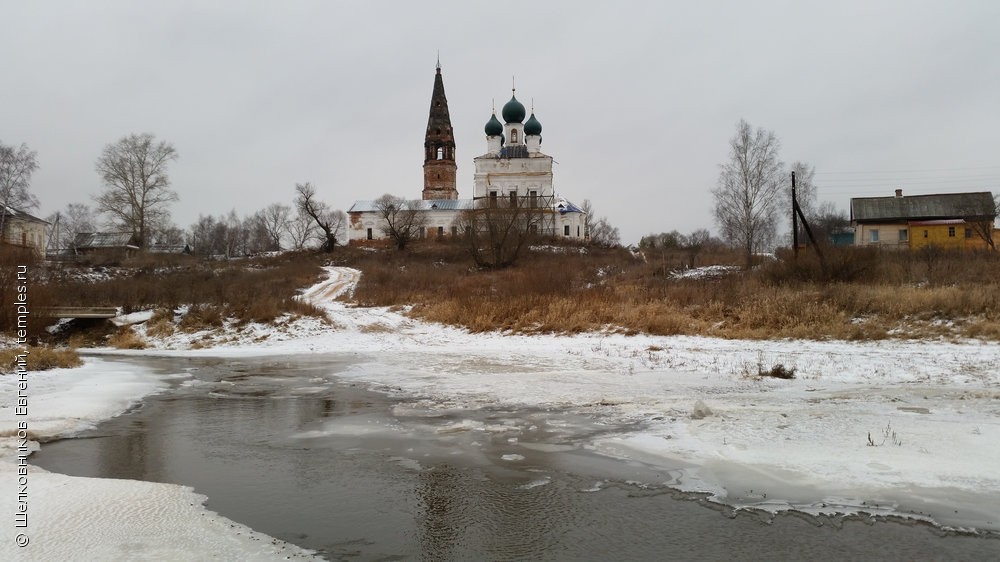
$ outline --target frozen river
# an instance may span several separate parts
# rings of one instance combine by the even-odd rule
[[[753,510],[737,510],[670,487],[690,467],[681,461],[622,459],[602,454],[593,446],[644,432],[643,425],[663,420],[608,420],[579,407],[548,405],[510,407],[498,402],[452,401],[383,388],[377,392],[345,373],[358,363],[358,355],[325,354],[302,357],[230,358],[108,358],[143,370],[190,375],[171,379],[169,390],[144,398],[142,405],[73,438],[47,443],[30,459],[45,470],[76,476],[131,479],[187,485],[208,497],[205,507],[254,530],[315,551],[327,559],[479,559],[572,560],[653,559],[715,560],[790,559],[976,560],[1000,558],[1000,541],[995,536],[971,536],[947,532],[925,523],[864,516],[811,516],[792,510],[774,514]],[[766,503],[763,491],[748,489],[738,493]]]

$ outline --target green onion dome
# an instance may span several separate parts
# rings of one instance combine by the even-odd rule
[[[487,136],[497,136],[502,135],[503,131],[503,126],[497,118],[494,112],[490,119],[485,126],[484,130]]]
[[[540,135],[542,131],[542,126],[535,116],[533,112],[527,121],[524,125],[523,131],[525,135]]]
[[[525,107],[512,95],[512,99],[504,105],[502,109],[502,117],[506,123],[521,123],[524,119],[526,112]]]

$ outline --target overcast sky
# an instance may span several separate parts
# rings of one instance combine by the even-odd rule
[[[131,133],[149,132],[173,144],[181,157],[170,166],[173,186],[181,198],[171,210],[175,222],[186,228],[201,214],[249,214],[273,202],[292,203],[295,182],[313,182],[323,200],[345,211],[356,199],[373,199],[384,193],[419,199],[422,187],[423,142],[438,50],[456,138],[459,196],[472,196],[473,158],[486,152],[485,127],[494,99],[498,108],[510,98],[513,75],[519,98],[544,125],[542,151],[553,156],[556,192],[579,204],[586,198],[632,243],[646,233],[714,227],[711,193],[739,118],[776,132],[785,162],[805,161],[815,165],[819,197],[846,211],[850,197],[889,195],[899,186],[907,194],[1000,189],[1000,1],[683,2],[514,2],[152,1],[3,2],[0,47],[5,54],[0,101],[0,141],[37,150],[40,167],[32,182],[42,217],[73,202],[90,203],[102,187],[93,165],[103,146]]]

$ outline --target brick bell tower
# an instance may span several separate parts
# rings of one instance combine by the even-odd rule
[[[423,200],[438,199],[458,199],[456,184],[455,142],[442,78],[440,60],[438,60],[425,138],[424,184],[422,195]]]

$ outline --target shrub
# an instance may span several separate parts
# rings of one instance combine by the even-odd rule
[[[148,345],[131,327],[125,326],[110,337],[107,344],[114,348],[123,349],[145,349]]]
[[[28,355],[26,359],[26,367],[29,372],[47,370],[55,368],[70,368],[82,365],[82,361],[74,349],[59,349],[41,346],[30,346],[28,350]],[[8,374],[16,372],[17,355],[22,351],[18,349],[0,349],[0,373]]]

